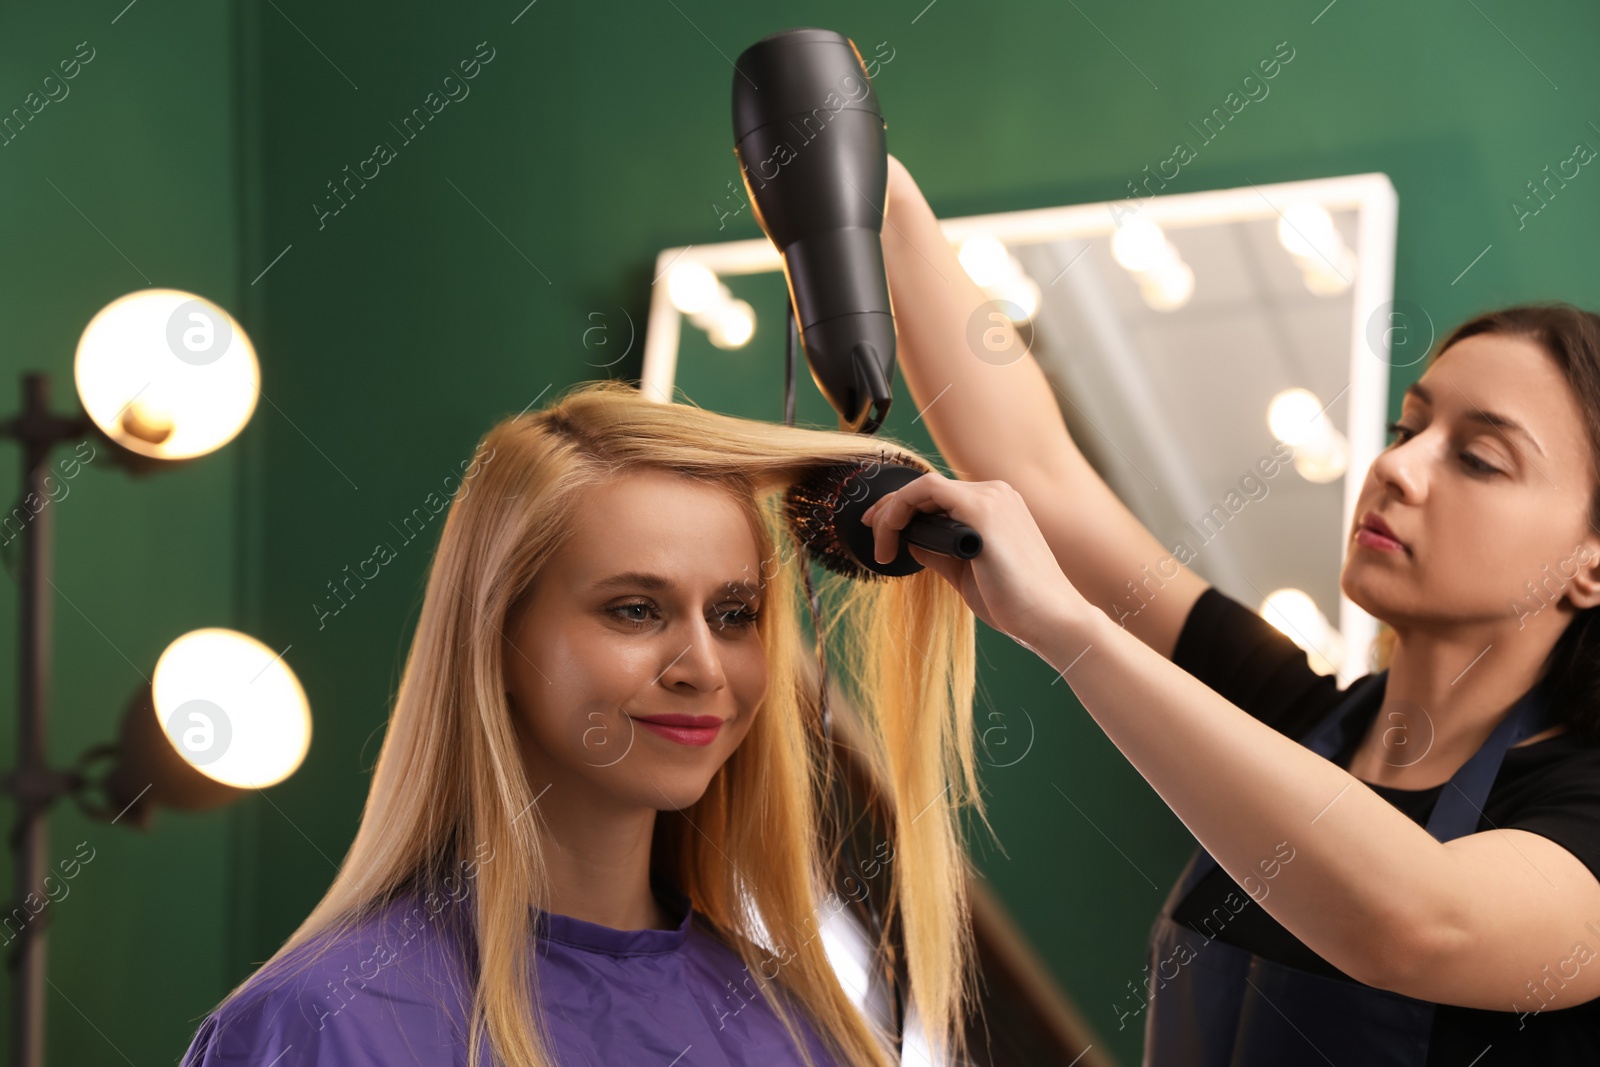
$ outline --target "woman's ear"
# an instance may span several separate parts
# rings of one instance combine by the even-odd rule
[[[1600,604],[1600,538],[1589,538],[1580,544],[1570,560],[1569,566],[1575,567],[1576,572],[1568,581],[1566,597],[1575,608],[1581,610]],[[1566,566],[1559,568],[1564,578]]]

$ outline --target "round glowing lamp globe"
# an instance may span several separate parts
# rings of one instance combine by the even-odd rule
[[[158,659],[152,679],[154,714],[174,749],[192,767],[214,780],[239,788],[262,788],[283,781],[300,765],[310,745],[311,721],[308,700],[295,675],[278,654],[251,636],[222,627],[193,630],[172,642]]]
[[[240,325],[214,303],[189,292],[154,287],[124,295],[102,308],[85,327],[77,348],[74,371],[78,393],[86,413],[114,441],[133,452],[156,459],[181,460],[209,453],[231,440],[248,421],[255,407],[261,379],[254,347]]]

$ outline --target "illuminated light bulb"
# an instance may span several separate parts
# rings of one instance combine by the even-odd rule
[[[1343,245],[1330,214],[1319,204],[1307,201],[1292,203],[1280,216],[1276,233],[1282,246],[1294,256],[1334,259]]]
[[[1297,447],[1325,436],[1330,428],[1327,424],[1320,400],[1308,390],[1301,388],[1291,388],[1277,393],[1269,403],[1267,418],[1269,428],[1277,440]]]
[[[1140,275],[1141,293],[1148,306],[1159,311],[1170,311],[1184,306],[1193,295],[1195,283],[1195,277],[1192,269],[1179,259]]]
[[[668,292],[671,302],[680,312],[691,315],[707,309],[716,302],[722,288],[714,273],[703,265],[690,261],[673,265],[668,276]]]
[[[990,236],[978,236],[963,242],[958,253],[958,258],[963,268],[972,280],[983,288],[996,285],[1011,275],[1014,269],[1009,253],[999,240]]]
[[[1030,320],[1038,311],[1042,297],[1038,284],[1027,274],[1020,261],[1009,253],[1001,242],[991,237],[980,235],[963,243],[958,254],[963,268],[991,300],[1003,303],[1002,313],[1015,325]]]
[[[708,339],[714,346],[724,349],[734,349],[742,347],[752,338],[755,328],[754,308],[744,300],[731,300],[717,308],[714,320],[707,328]]]
[[[1334,481],[1344,475],[1348,467],[1349,459],[1347,439],[1335,429],[1332,433],[1305,446],[1296,446],[1293,463],[1296,471],[1309,482],[1323,484]]]
[[[154,389],[149,387],[125,405],[118,425],[121,430],[130,436],[154,446],[158,446],[170,439],[176,429],[176,417],[169,403],[163,403],[159,397],[150,395]]]
[[[1312,268],[1303,272],[1303,280],[1309,291],[1318,296],[1335,296],[1346,290],[1350,283],[1346,278],[1327,270],[1319,270]]]
[[[1266,597],[1259,610],[1259,614],[1306,652],[1309,664],[1318,674],[1335,674],[1337,661],[1342,660],[1344,643],[1341,635],[1334,629],[1309,595],[1299,589],[1287,587],[1275,590]]]
[[[1319,258],[1301,259],[1303,281],[1312,293],[1323,296],[1335,296],[1347,290],[1353,281],[1357,265],[1357,258],[1349,248],[1341,246],[1332,258],[1332,265]]]
[[[742,347],[752,336],[755,328],[754,309],[748,302],[735,299],[726,284],[714,280],[714,290],[711,300],[699,310],[688,315],[690,322],[707,333],[708,338],[714,346],[725,349]]]
[[[1349,454],[1347,439],[1332,423],[1315,394],[1299,387],[1278,392],[1269,403],[1267,422],[1276,439],[1295,447],[1294,466],[1298,473],[1309,481],[1320,484],[1330,482],[1342,476],[1348,468]]]
[[[194,768],[214,780],[239,788],[261,788],[282,781],[297,769],[309,748],[311,721],[308,700],[291,668],[268,647],[250,636],[224,628],[206,628],[189,632],[170,643],[158,660],[151,680],[155,715],[175,751]]]
[[[260,376],[255,350],[243,328],[216,304],[189,292],[152,287],[122,296],[105,306],[87,324],[77,346],[73,373],[84,412],[114,441],[133,452],[160,459],[179,460],[209,453],[230,441],[251,418],[259,392]]]
[[[1003,285],[993,290],[994,294],[1006,303],[1004,310],[1013,323],[1020,324],[1031,320],[1038,310],[1041,300],[1041,293],[1038,284],[1029,276],[1019,271],[1016,275],[1006,280]]]
[[[1160,227],[1147,220],[1134,220],[1120,226],[1113,237],[1111,244],[1113,257],[1123,268],[1136,272],[1148,271],[1170,258],[1173,254]]]

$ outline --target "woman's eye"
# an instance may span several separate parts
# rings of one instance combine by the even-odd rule
[[[1391,422],[1386,424],[1386,429],[1389,434],[1405,434],[1396,443],[1401,443],[1412,435],[1413,431],[1397,422]]]
[[[1500,473],[1498,469],[1486,463],[1471,453],[1464,451],[1459,454],[1461,459],[1465,462],[1469,469],[1477,473],[1488,474]]]
[[[636,611],[653,613],[653,605],[646,603],[635,602],[614,607],[608,610],[624,621],[638,627],[649,621],[648,616],[640,617],[625,615],[621,613]]]
[[[658,614],[652,604],[641,602],[613,606],[607,610],[636,629],[642,628]],[[717,629],[741,629],[753,626],[760,617],[758,612],[741,607],[717,612],[715,616]]]
[[[759,613],[742,608],[736,609],[731,609],[719,612],[719,616],[723,621],[723,625],[738,628],[743,628],[751,626],[760,618]]]

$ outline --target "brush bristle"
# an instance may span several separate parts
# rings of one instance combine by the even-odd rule
[[[889,577],[859,564],[839,540],[836,521],[856,476],[878,464],[899,464],[924,469],[924,465],[905,456],[893,455],[886,451],[876,460],[862,460],[819,466],[790,487],[785,496],[785,514],[791,529],[813,558],[827,569],[846,578],[869,581],[881,581]]]

